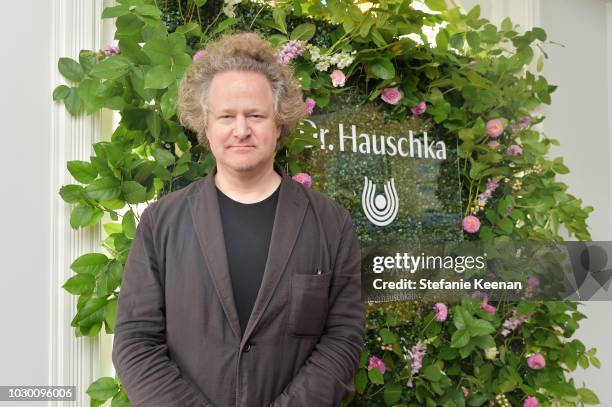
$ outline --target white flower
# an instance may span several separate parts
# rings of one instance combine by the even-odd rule
[[[235,5],[239,4],[242,0],[225,0],[223,8],[223,12],[227,17],[231,18],[235,17]]]
[[[493,348],[488,348],[484,350],[485,356],[486,359],[491,360],[495,360],[497,356],[498,352],[497,348],[495,347],[491,347]]]
[[[309,51],[311,59],[312,62],[316,62],[321,57],[320,50],[319,48],[311,44],[309,44],[308,43],[307,48]]]
[[[330,63],[329,59],[321,59],[315,66],[316,69],[320,71],[327,71],[330,65]]]

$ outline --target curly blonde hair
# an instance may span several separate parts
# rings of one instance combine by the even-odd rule
[[[271,44],[254,33],[242,33],[224,36],[206,46],[201,58],[192,64],[187,70],[180,84],[177,106],[177,114],[182,125],[196,132],[200,143],[206,145],[207,141],[205,130],[207,119],[207,107],[210,85],[215,74],[232,70],[258,72],[266,76],[272,89],[275,123],[281,127],[281,134],[277,145],[281,144],[282,139],[293,132],[299,120],[305,113],[305,107],[301,90],[291,67],[280,63]]]

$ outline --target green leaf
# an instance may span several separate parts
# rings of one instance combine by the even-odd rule
[[[175,160],[175,156],[170,152],[167,150],[160,148],[155,148],[153,152],[153,155],[155,159],[161,166],[166,167],[172,164],[174,164]]]
[[[98,172],[92,164],[84,161],[76,160],[68,161],[67,167],[72,176],[78,181],[84,184],[88,184],[93,182],[97,176]]]
[[[77,313],[71,322],[71,326],[79,326],[83,329],[88,329],[99,324],[101,326],[104,316],[104,308],[108,301],[106,297],[91,297],[84,302],[78,309]],[[97,330],[99,331],[99,326]]]
[[[78,89],[74,87],[71,87],[68,96],[64,99],[64,103],[69,113],[74,116],[79,112],[81,106],[81,102],[78,93]]]
[[[368,371],[368,377],[372,383],[381,385],[384,384],[384,379],[383,375],[378,368],[374,368]]]
[[[292,32],[289,39],[294,40],[309,41],[314,35],[316,31],[315,25],[311,23],[305,23],[297,26]]]
[[[131,239],[133,239],[135,235],[136,227],[135,219],[132,210],[131,210],[127,212],[126,212],[122,220],[122,229],[125,236]]]
[[[135,42],[128,39],[123,39],[119,41],[119,47],[121,51],[121,55],[125,56],[131,60],[136,64],[147,65],[151,65],[151,60],[147,54],[143,51],[139,44]]]
[[[239,20],[237,18],[231,17],[233,18],[228,18],[220,22],[212,32],[212,34],[217,34],[236,24]]]
[[[512,221],[508,218],[502,218],[498,224],[498,226],[504,233],[508,234],[512,233],[512,232],[514,228]]]
[[[176,28],[176,32],[177,32],[186,36],[186,37],[197,36],[201,36],[202,34],[201,28],[200,25],[194,22],[191,22],[180,26]]]
[[[96,290],[96,294],[101,297],[106,297],[116,289],[120,285],[123,274],[123,268],[122,264],[117,260],[112,261],[112,262],[102,269],[100,273],[98,274],[98,278]]]
[[[470,340],[470,336],[469,332],[465,329],[460,329],[453,333],[453,334],[451,338],[451,347],[454,348],[460,348],[468,344],[469,340]]]
[[[446,9],[446,5],[444,0],[425,0],[425,5],[430,9],[433,11],[445,11]]]
[[[400,400],[403,388],[401,384],[397,383],[389,383],[385,385],[383,397],[385,402],[388,406],[392,405],[396,403]]]
[[[577,389],[580,400],[584,403],[590,405],[596,405],[600,404],[600,401],[597,395],[591,390],[587,388],[580,388],[578,389]]]
[[[148,71],[145,76],[145,83],[143,87],[153,89],[163,89],[167,88],[170,84],[174,82],[176,78],[176,74],[172,72],[169,66],[165,65],[157,65]]]
[[[74,208],[71,213],[70,220],[70,224],[73,229],[77,229],[80,227],[86,226],[91,220],[93,216],[94,212],[94,208],[89,204],[81,203]]]
[[[112,298],[108,303],[105,308],[105,312],[104,319],[109,329],[107,331],[108,334],[114,333],[115,328],[116,324],[116,314],[117,302],[117,298]]]
[[[102,17],[104,19],[109,18],[113,18],[121,16],[129,13],[129,6],[123,5],[120,5],[112,7],[107,7],[103,10]]]
[[[355,376],[355,386],[356,390],[359,394],[363,393],[367,385],[368,381],[367,372],[363,369],[359,369]]]
[[[75,203],[79,201],[83,195],[84,189],[81,185],[70,184],[64,186],[60,188],[59,193],[63,200],[68,203]]]
[[[398,340],[395,334],[390,331],[389,329],[385,328],[384,328],[380,330],[379,335],[380,335],[382,339],[384,344],[391,344],[398,343]]]
[[[62,287],[71,294],[76,295],[88,295],[92,293],[95,286],[95,279],[92,275],[86,274],[77,274],[66,281]]]
[[[493,326],[488,321],[481,319],[474,319],[468,326],[468,330],[471,336],[475,336],[486,335],[491,333],[495,330]]]
[[[445,51],[448,49],[449,40],[449,36],[448,31],[442,28],[442,30],[441,28],[436,36],[436,45],[438,49]]]
[[[201,7],[205,5],[207,1],[208,0],[194,0],[194,3],[199,7]]]
[[[139,183],[135,181],[124,181],[122,185],[122,189],[124,198],[127,203],[132,204],[137,204],[146,201],[146,188]]]
[[[536,67],[537,72],[541,72],[543,68],[544,64],[544,58],[542,55],[538,57]]]
[[[91,72],[91,75],[97,77],[105,79],[113,80],[118,79],[126,75],[129,71],[132,65],[131,61],[126,57],[121,55],[117,55],[108,58],[102,61],[98,64],[94,66]]]
[[[466,34],[466,37],[468,44],[472,50],[476,50],[480,49],[480,37],[478,33],[473,31],[471,31]]]
[[[502,21],[501,26],[502,30],[505,31],[510,31],[513,29],[513,25],[511,19],[508,17],[507,17]]]
[[[90,397],[99,400],[106,400],[111,398],[115,396],[119,391],[120,387],[116,380],[110,377],[104,377],[97,380],[91,384],[88,388],[86,392]]]
[[[120,392],[113,397],[110,407],[129,407],[133,406],[129,402],[127,394],[123,388]]]
[[[135,7],[134,12],[143,16],[148,16],[155,17],[159,18],[162,14],[161,10],[157,7],[153,5],[148,5],[144,4],[146,5],[142,5]]]
[[[126,39],[130,39],[134,41],[139,43],[144,41],[142,33],[145,23],[135,15],[133,13],[129,13],[118,17],[115,24],[117,29],[116,28],[115,38],[119,40]]]
[[[87,113],[90,114],[94,113],[100,109],[104,103],[104,99],[98,96],[101,85],[99,80],[94,79],[86,78],[79,84],[79,88],[78,90],[80,98],[84,104]]]
[[[284,34],[287,34],[286,19],[285,13],[281,7],[275,7],[273,11],[273,17],[275,24],[276,22],[276,27],[274,27]]]
[[[159,139],[161,131],[161,127],[162,125],[160,117],[154,110],[150,110],[146,117],[146,121],[147,127],[154,139]]]
[[[564,165],[563,160],[563,158],[559,157],[554,159],[553,163],[553,167],[552,167],[555,172],[561,174],[568,174],[570,171],[568,167]]]
[[[96,180],[85,188],[86,195],[93,199],[100,201],[106,201],[118,198],[121,192],[121,185],[120,181],[115,178],[107,177]]]
[[[543,42],[546,41],[547,37],[547,35],[545,31],[541,28],[539,27],[535,27],[532,29],[533,35],[534,33],[535,38]]]
[[[428,365],[428,366],[424,368],[421,374],[421,375],[427,379],[432,382],[436,382],[440,381],[443,375],[440,370],[439,368],[434,365]]]
[[[72,59],[63,57],[59,59],[58,64],[58,68],[60,73],[67,79],[74,82],[79,82],[83,77],[83,72],[82,68],[79,63]]]
[[[63,100],[68,97],[70,93],[70,89],[68,86],[64,85],[58,85],[54,90],[53,95],[53,99],[54,101]]]
[[[176,113],[176,109],[178,93],[178,88],[176,82],[169,86],[167,91],[163,95],[160,101],[160,105],[162,112],[162,114],[165,119],[169,119]]]
[[[104,265],[108,263],[108,258],[104,254],[100,253],[88,253],[77,258],[69,267],[76,273],[81,274],[95,274],[99,272]]]
[[[550,382],[545,384],[544,387],[555,395],[559,397],[570,396],[575,396],[578,394],[576,388],[572,384],[565,382]]]
[[[369,71],[375,76],[381,79],[387,80],[395,78],[395,69],[393,64],[390,59],[384,58],[376,58],[368,65]]]
[[[480,335],[482,336],[477,336],[471,339],[471,343],[472,343],[477,346],[481,349],[487,349],[492,348],[496,346],[495,342],[492,336],[490,335]]]

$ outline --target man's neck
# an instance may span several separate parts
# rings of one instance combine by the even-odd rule
[[[243,203],[254,203],[262,201],[273,193],[278,187],[282,179],[280,175],[274,170],[273,166],[270,166],[261,171],[257,171],[241,173],[235,173],[231,171],[227,171],[221,167],[217,167],[217,171],[215,175],[215,183],[218,189],[233,200]]]

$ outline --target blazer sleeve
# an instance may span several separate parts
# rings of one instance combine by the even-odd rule
[[[330,306],[324,332],[310,356],[292,380],[270,406],[277,407],[308,407],[312,406],[335,407],[345,398],[354,392],[354,375],[358,367],[360,354],[363,348],[363,337],[365,326],[365,307],[362,300],[361,285],[361,257],[359,243],[353,228],[350,216],[345,209],[345,217],[342,228],[341,240],[334,266],[330,290]]]
[[[214,406],[194,384],[183,377],[177,364],[169,358],[165,334],[165,314],[164,297],[161,286],[158,264],[154,243],[151,213],[152,206],[148,206],[145,210],[138,225],[126,264],[118,301],[116,324],[113,343],[112,358],[115,368],[133,406],[193,407]]]

